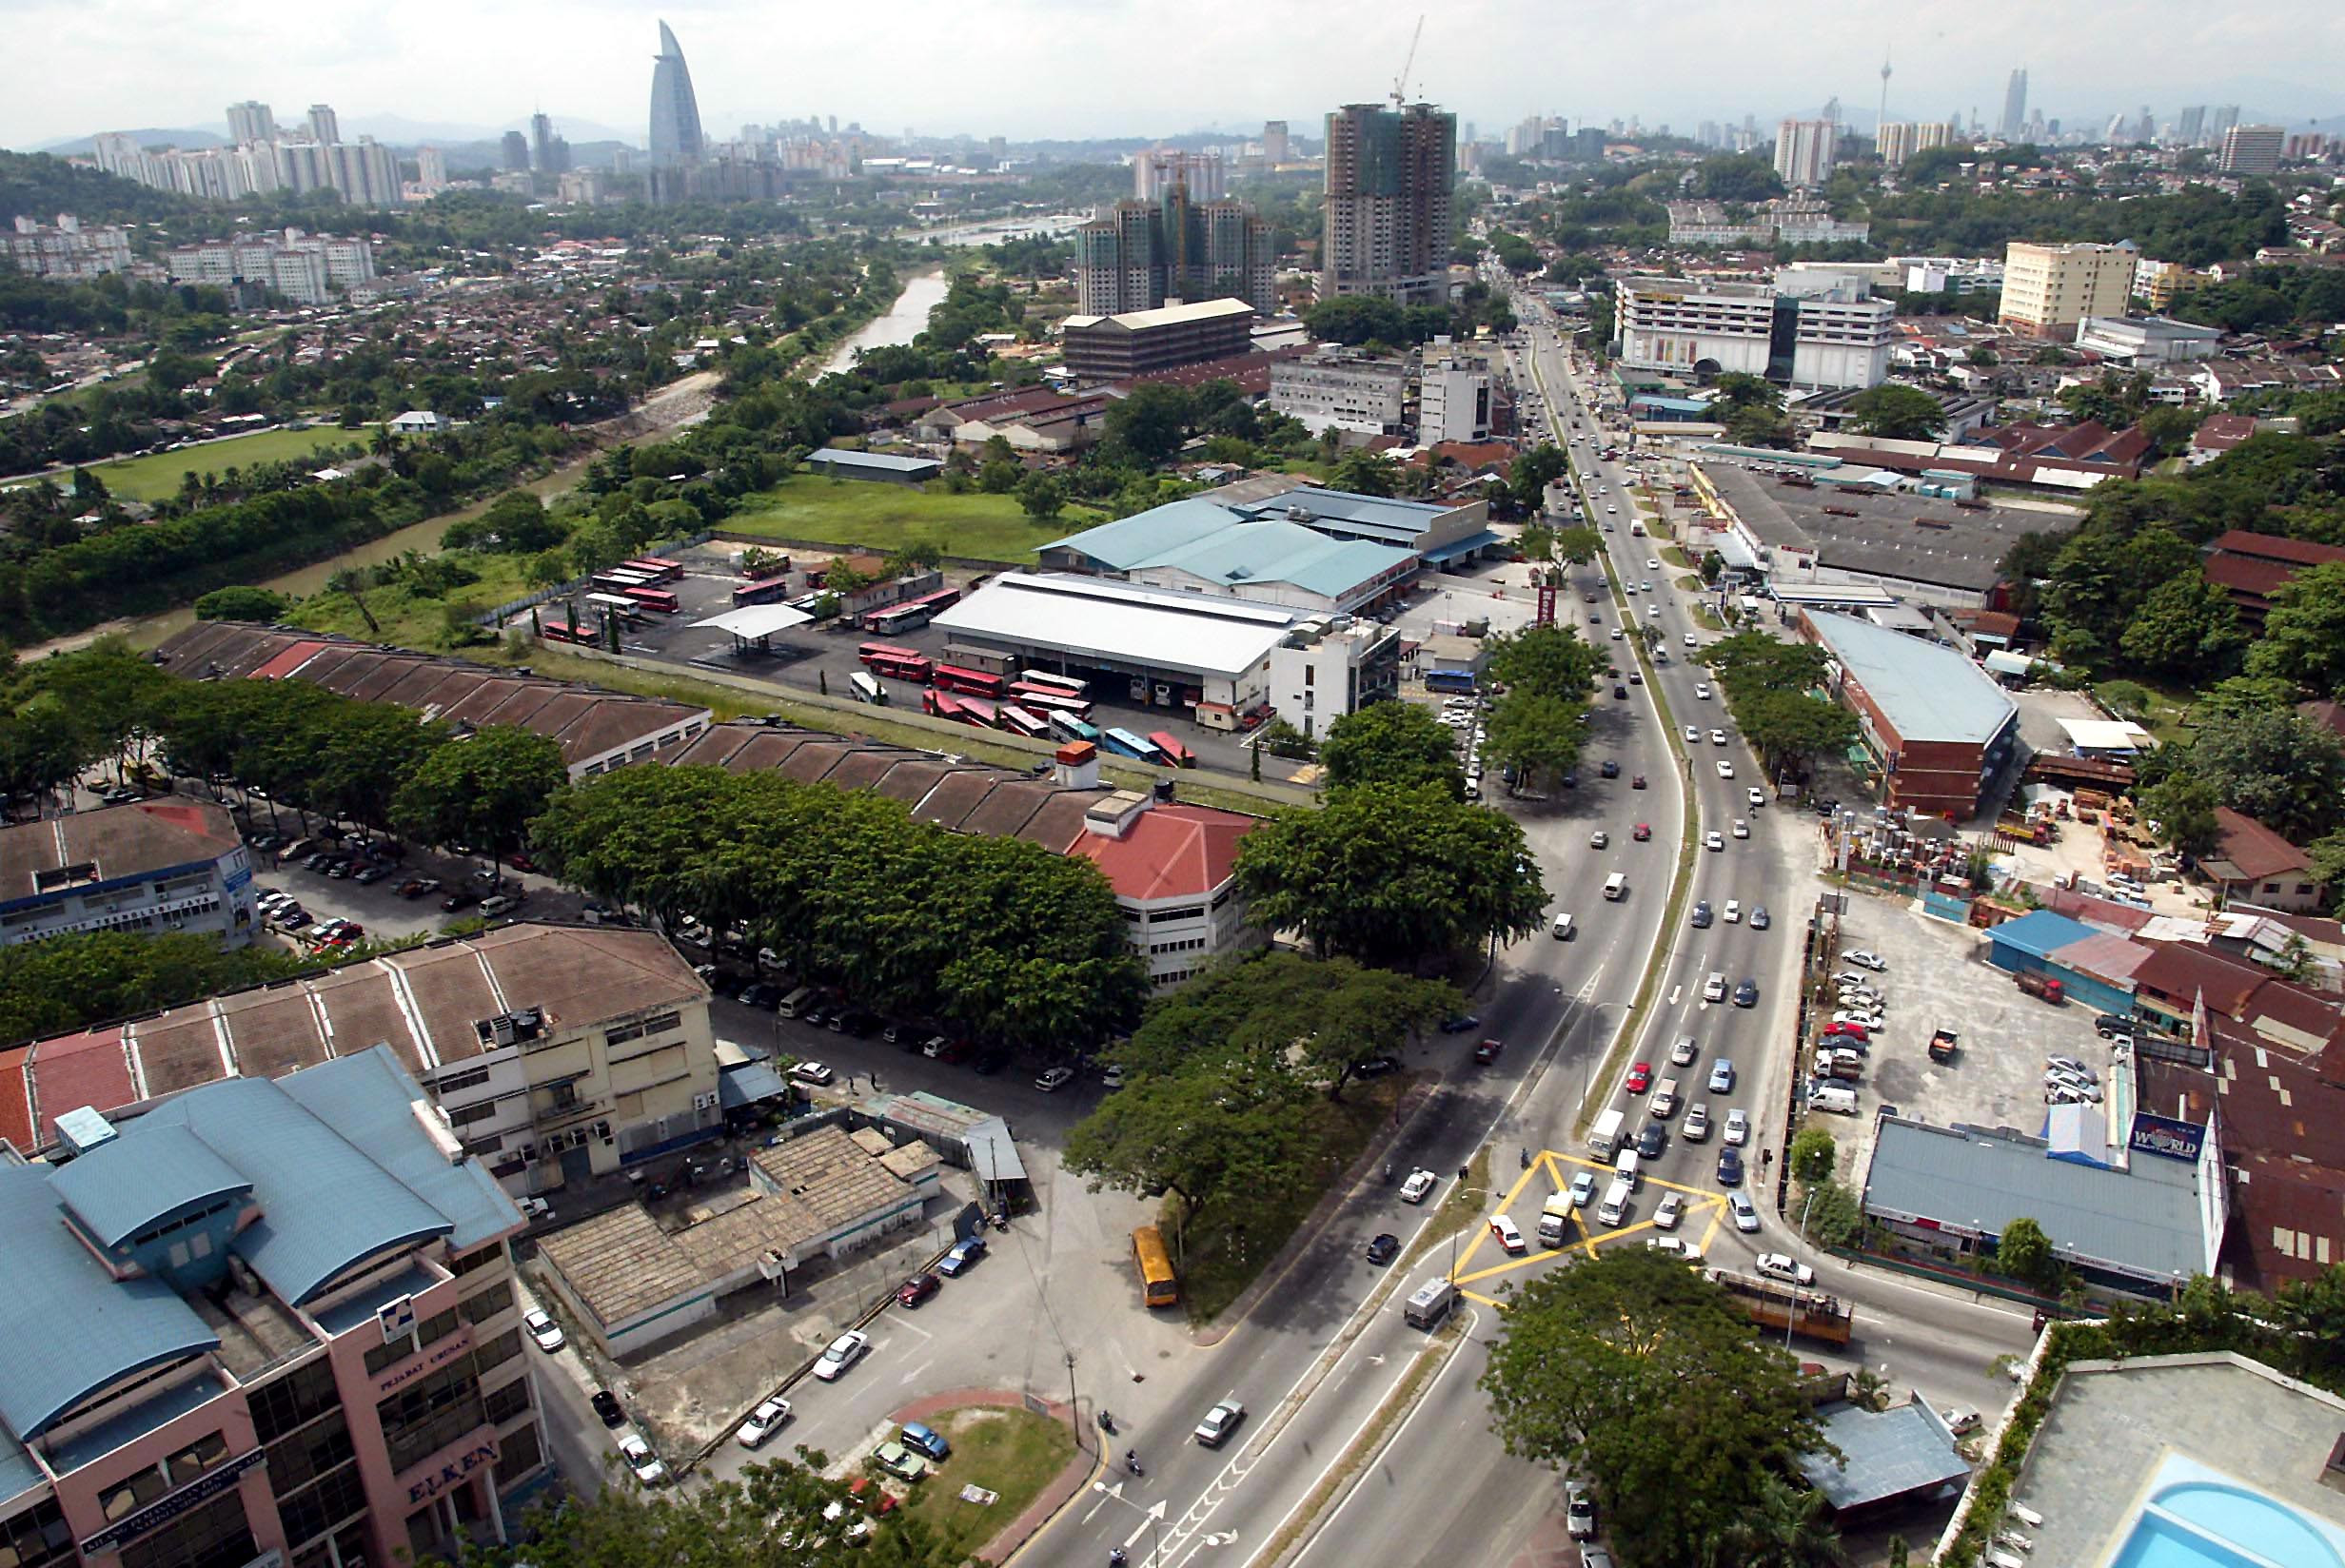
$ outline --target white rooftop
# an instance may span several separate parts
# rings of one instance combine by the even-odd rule
[[[1011,573],[997,577],[936,617],[935,624],[949,631],[1097,658],[1234,678],[1258,665],[1303,616],[1276,606],[1193,593],[1154,589],[1074,575]]]
[[[692,623],[695,628],[714,628],[746,638],[755,638],[792,629],[809,622],[815,617],[784,603],[768,603],[739,608]]]

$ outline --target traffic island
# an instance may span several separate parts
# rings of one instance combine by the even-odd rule
[[[1097,1460],[1076,1445],[1066,1404],[1039,1401],[998,1390],[964,1390],[922,1399],[895,1413],[897,1422],[917,1421],[941,1434],[952,1447],[949,1457],[908,1489],[903,1513],[918,1520],[943,1543],[940,1560],[1002,1562],[1083,1488]]]

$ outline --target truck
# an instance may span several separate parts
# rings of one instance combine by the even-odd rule
[[[1549,1248],[1560,1247],[1566,1240],[1573,1209],[1568,1195],[1559,1191],[1549,1196],[1544,1205],[1537,1226],[1537,1236],[1541,1245]]]
[[[1839,1345],[1847,1344],[1853,1329],[1853,1308],[1825,1293],[1721,1268],[1706,1270],[1708,1280],[1727,1292],[1754,1323]]]
[[[1620,1145],[1626,1116],[1622,1108],[1616,1107],[1606,1109],[1595,1122],[1588,1135],[1588,1148],[1599,1158],[1608,1160],[1612,1158]]]
[[[1942,1063],[1950,1062],[1958,1050],[1958,1033],[1951,1028],[1941,1024],[1935,1028],[1927,1047],[1929,1056],[1934,1062]]]
[[[2059,981],[2033,970],[2021,970],[2015,973],[2015,982],[2020,991],[2056,1005],[2063,1005],[2065,1000],[2063,984]]]
[[[1862,1079],[1863,1060],[1855,1050],[1820,1049],[1815,1051],[1811,1068],[1813,1076],[1819,1079],[1834,1079],[1853,1082]]]

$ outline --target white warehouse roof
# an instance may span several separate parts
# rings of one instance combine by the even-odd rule
[[[1257,666],[1304,616],[1276,606],[1198,594],[1156,589],[1075,575],[1012,573],[999,576],[936,618],[935,624],[950,632],[1080,657],[1235,678]]]

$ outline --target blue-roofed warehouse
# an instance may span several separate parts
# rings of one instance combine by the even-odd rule
[[[2004,771],[2017,761],[2019,731],[2017,705],[1994,679],[1960,650],[1845,616],[1809,608],[1798,613],[1802,634],[1830,654],[1829,692],[1858,717],[1864,751],[1884,778],[1886,805],[1960,822],[1980,813]]]
[[[2073,1002],[2100,1011],[2130,1014],[2134,1008],[2134,991],[2128,972],[2148,951],[2137,945],[2051,911],[2036,911],[1990,929],[1989,962],[2012,973],[2034,972],[2059,981]]]

